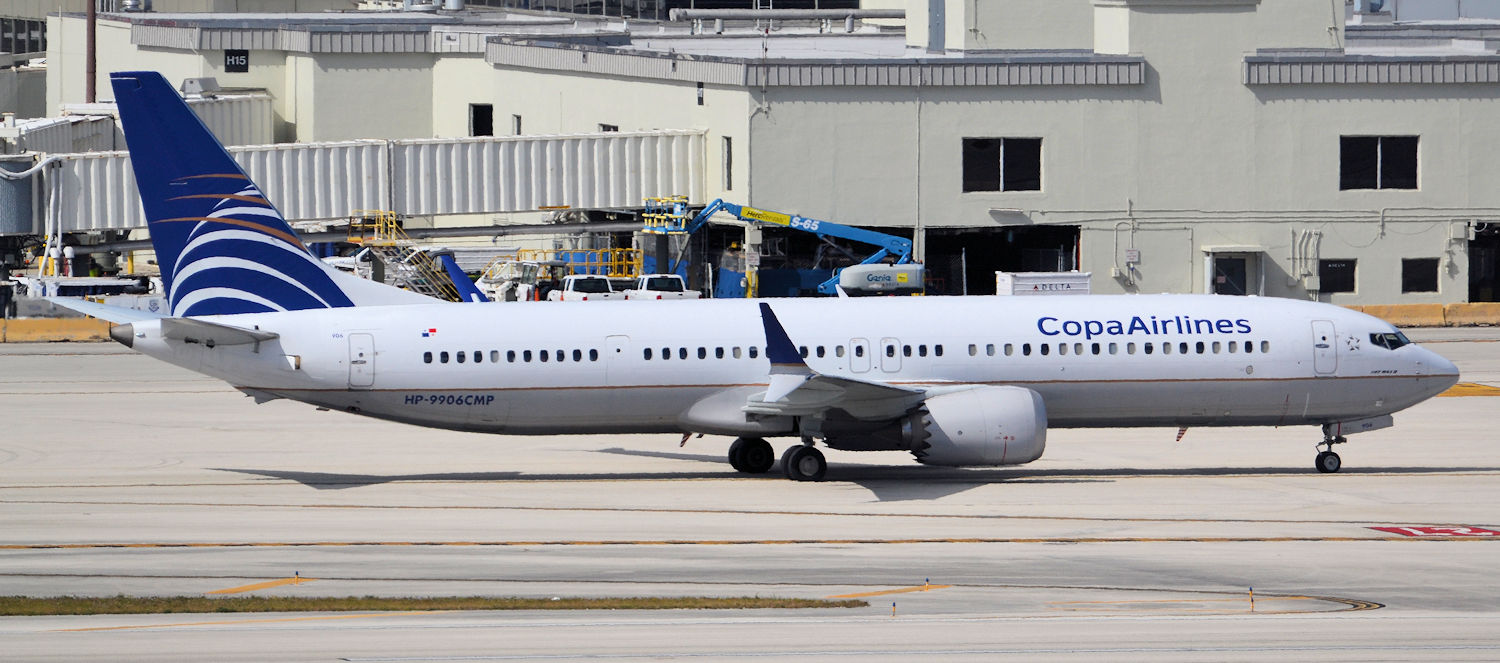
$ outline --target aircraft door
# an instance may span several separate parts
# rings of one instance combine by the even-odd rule
[[[605,347],[606,385],[613,385],[624,384],[626,376],[630,372],[627,362],[630,338],[625,335],[613,335],[607,337]]]
[[[895,338],[882,338],[880,345],[880,355],[881,367],[884,372],[891,373],[898,372],[901,368],[901,345],[899,340]]]
[[[350,388],[369,388],[373,386],[375,371],[375,354],[372,335],[367,333],[352,333],[348,335],[349,353],[349,367],[348,382]]]
[[[1325,320],[1316,320],[1311,322],[1314,351],[1314,365],[1315,373],[1320,376],[1333,375],[1336,371],[1338,362],[1337,349],[1337,340],[1333,323]]]
[[[852,373],[864,373],[870,370],[872,365],[871,360],[871,351],[869,339],[859,338],[854,338],[849,341],[850,369]]]

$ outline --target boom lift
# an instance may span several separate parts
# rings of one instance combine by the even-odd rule
[[[745,222],[793,229],[818,235],[855,241],[877,246],[880,250],[866,258],[857,265],[835,271],[833,277],[817,286],[820,293],[830,295],[838,294],[838,288],[871,292],[916,292],[922,289],[922,266],[912,261],[913,241],[900,237],[825,221],[740,205],[716,199],[689,220],[684,198],[648,200],[644,232],[656,234],[691,234],[701,229],[715,213],[723,211]],[[882,264],[887,257],[895,257],[895,264]]]

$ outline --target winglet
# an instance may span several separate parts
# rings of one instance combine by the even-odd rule
[[[807,365],[768,304],[760,303],[760,307],[766,340],[766,355],[771,364],[770,375],[770,383],[763,399],[767,402],[781,401],[815,374]]]
[[[463,301],[470,302],[484,303],[490,301],[467,276],[457,264],[455,260],[450,254],[439,254],[439,259]]]
[[[777,368],[796,368],[807,369],[807,365],[768,304],[763,302],[759,304],[762,317],[767,345],[766,353],[775,374]]]

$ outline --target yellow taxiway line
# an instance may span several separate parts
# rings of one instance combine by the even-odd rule
[[[299,576],[258,583],[236,587],[206,592],[206,594],[215,595],[235,594],[254,591],[288,585],[295,585],[313,581],[315,579],[309,578],[303,578]]]
[[[1437,396],[1442,397],[1462,397],[1485,396],[1500,396],[1500,387],[1493,386],[1476,383],[1459,383]]]
[[[828,599],[845,599],[860,598],[928,591],[934,589],[940,589],[952,587],[949,585],[930,585],[914,586],[888,590],[868,592],[837,595],[824,597]]]

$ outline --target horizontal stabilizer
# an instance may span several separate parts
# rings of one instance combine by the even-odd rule
[[[116,324],[123,324],[157,319],[166,317],[160,314],[128,308],[107,305],[78,298],[53,296],[44,298],[49,302],[76,312]]]
[[[168,318],[161,321],[162,336],[167,339],[180,341],[186,343],[200,343],[209,347],[254,344],[279,338],[276,333],[248,329],[215,323],[193,318]]]

